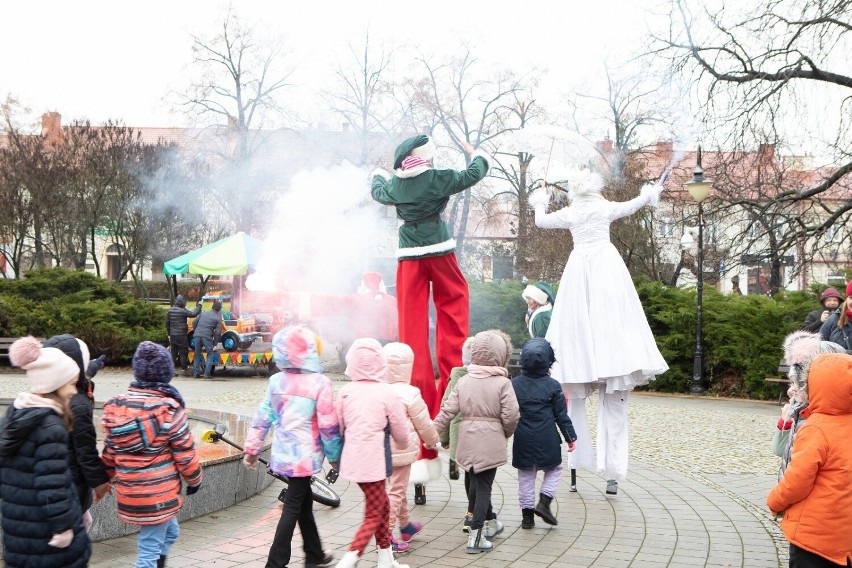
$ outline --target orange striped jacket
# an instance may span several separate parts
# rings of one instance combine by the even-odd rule
[[[115,397],[104,405],[102,422],[107,435],[102,458],[109,476],[115,479],[119,517],[125,522],[137,525],[159,524],[177,515],[183,501],[181,494],[181,477],[191,486],[200,485],[202,478],[202,470],[195,451],[193,436],[189,429],[185,411],[175,400],[158,391],[135,388],[130,388],[126,394]]]

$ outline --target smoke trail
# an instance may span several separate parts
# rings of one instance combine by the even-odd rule
[[[266,248],[263,258],[256,271],[247,281],[247,288],[256,290],[273,288],[282,291],[345,294],[354,292],[371,258],[393,255],[392,231],[388,231],[388,220],[381,217],[384,209],[371,201],[368,188],[368,175],[366,170],[345,162],[337,166],[299,172],[292,178],[290,188],[280,198],[271,217],[273,224],[266,239]]]

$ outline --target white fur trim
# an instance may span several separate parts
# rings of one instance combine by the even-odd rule
[[[386,180],[390,179],[393,176],[389,172],[382,168],[375,168],[371,174],[371,178],[376,176],[380,176]]]
[[[426,484],[441,478],[442,465],[440,457],[430,460],[416,460],[411,466],[409,484]]]
[[[546,293],[542,290],[533,285],[529,285],[522,291],[522,297],[525,299],[531,299],[536,302],[542,306],[548,303],[548,298]]]
[[[599,194],[603,187],[603,179],[601,175],[596,172],[587,169],[573,168],[563,174],[563,181],[567,182],[568,187],[574,190],[575,196],[587,194]]]
[[[432,169],[430,165],[425,165],[407,170],[398,169],[394,171],[397,178],[412,178],[423,173]]]
[[[456,239],[450,239],[441,243],[417,247],[398,248],[397,252],[397,257],[407,257],[422,256],[435,253],[453,251],[456,247]]]
[[[425,144],[412,149],[409,155],[411,156],[418,157],[425,160],[430,161],[432,160],[435,154],[436,150],[436,146],[432,138],[427,136],[427,141]]]
[[[533,332],[533,326],[535,317],[539,314],[548,312],[552,310],[552,306],[548,303],[537,308],[529,317],[528,330],[531,337],[534,337]]]
[[[473,152],[471,156],[471,160],[477,157],[482,158],[486,163],[489,172],[491,168],[492,157],[480,149],[478,149]]]

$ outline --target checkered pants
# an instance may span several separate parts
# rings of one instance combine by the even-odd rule
[[[350,551],[357,551],[360,557],[363,554],[371,538],[375,536],[377,546],[381,549],[389,548],[391,544],[391,534],[389,528],[389,514],[390,508],[389,501],[385,486],[386,480],[372,482],[358,483],[365,496],[364,519],[349,548]]]

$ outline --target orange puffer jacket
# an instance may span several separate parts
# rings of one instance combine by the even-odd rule
[[[791,460],[781,481],[772,489],[767,498],[767,506],[774,512],[783,512],[782,529],[788,542],[843,566],[852,558],[852,457],[852,398],[852,356],[843,354],[823,354],[813,361],[808,373],[808,379],[811,414],[806,423],[797,431]]]

